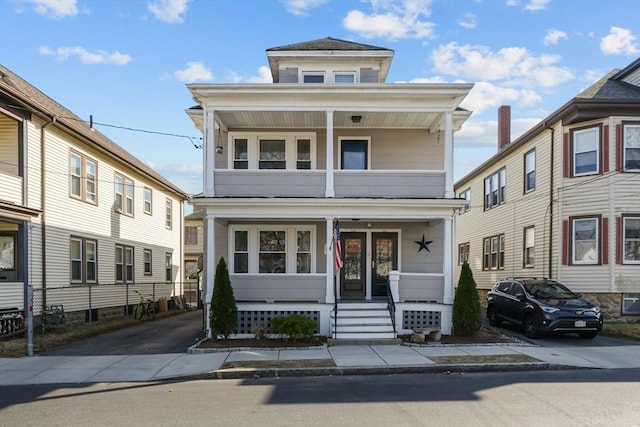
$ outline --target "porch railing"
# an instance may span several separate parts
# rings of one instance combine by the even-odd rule
[[[387,299],[387,308],[389,312],[393,328],[394,336],[396,335],[396,308],[391,289],[390,280],[388,279],[386,283]]]

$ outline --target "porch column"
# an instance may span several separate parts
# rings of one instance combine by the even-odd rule
[[[444,285],[444,289],[443,304],[453,304],[454,296],[454,292],[453,258],[453,221],[451,217],[444,219],[444,234],[443,263]]]
[[[214,176],[215,162],[216,144],[215,119],[215,110],[205,109],[205,130],[203,164],[203,193],[205,197],[214,197],[215,193],[214,188]]]
[[[335,197],[334,184],[334,161],[333,138],[334,140],[333,131],[333,111],[326,111],[326,182],[325,197]]]
[[[445,183],[445,191],[444,198],[453,198],[454,196],[453,178],[454,170],[453,145],[453,133],[452,112],[448,110],[445,114],[445,124],[444,153]]]
[[[332,305],[335,301],[336,297],[334,290],[334,283],[335,271],[334,267],[335,263],[334,257],[333,238],[333,218],[326,218],[326,267],[326,281],[325,302]]]
[[[213,290],[213,284],[215,275],[216,265],[215,240],[215,218],[212,213],[205,212],[204,221],[203,269],[203,286],[202,299],[204,314],[204,329],[208,338],[212,338],[209,321],[210,317],[210,306]]]

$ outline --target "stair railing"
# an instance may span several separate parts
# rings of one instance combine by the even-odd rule
[[[389,312],[393,328],[394,336],[396,336],[396,315],[395,317],[396,309],[395,304],[391,290],[390,282],[389,278],[386,283],[387,299],[387,308]]]
[[[334,339],[337,339],[337,333],[338,311],[338,303],[337,284],[337,280],[335,274],[334,276],[334,284],[333,282],[334,290],[334,322],[333,335]]]

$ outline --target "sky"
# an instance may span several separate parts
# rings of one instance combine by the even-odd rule
[[[271,83],[265,49],[329,37],[395,50],[386,83],[411,82],[474,83],[474,87],[461,105],[473,113],[454,138],[455,180],[461,178],[497,152],[497,109],[502,105],[511,105],[511,141],[525,132],[613,69],[622,69],[640,57],[640,7],[634,0],[0,0],[0,27],[3,33],[0,63],[85,120],[92,118],[97,129],[189,194],[202,192],[202,135],[184,111],[195,104],[186,83]]]

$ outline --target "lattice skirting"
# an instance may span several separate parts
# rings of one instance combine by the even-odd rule
[[[415,329],[431,327],[437,327],[441,326],[441,313],[437,311],[427,311],[407,310],[403,310],[403,329],[411,330]]]
[[[309,318],[315,321],[316,325],[315,333],[318,334],[319,331],[320,311],[315,311],[283,310],[285,311],[238,311],[238,334],[251,334],[252,330],[255,326],[268,328],[266,329],[271,332],[271,320],[275,317],[285,317],[292,314],[298,314]]]

